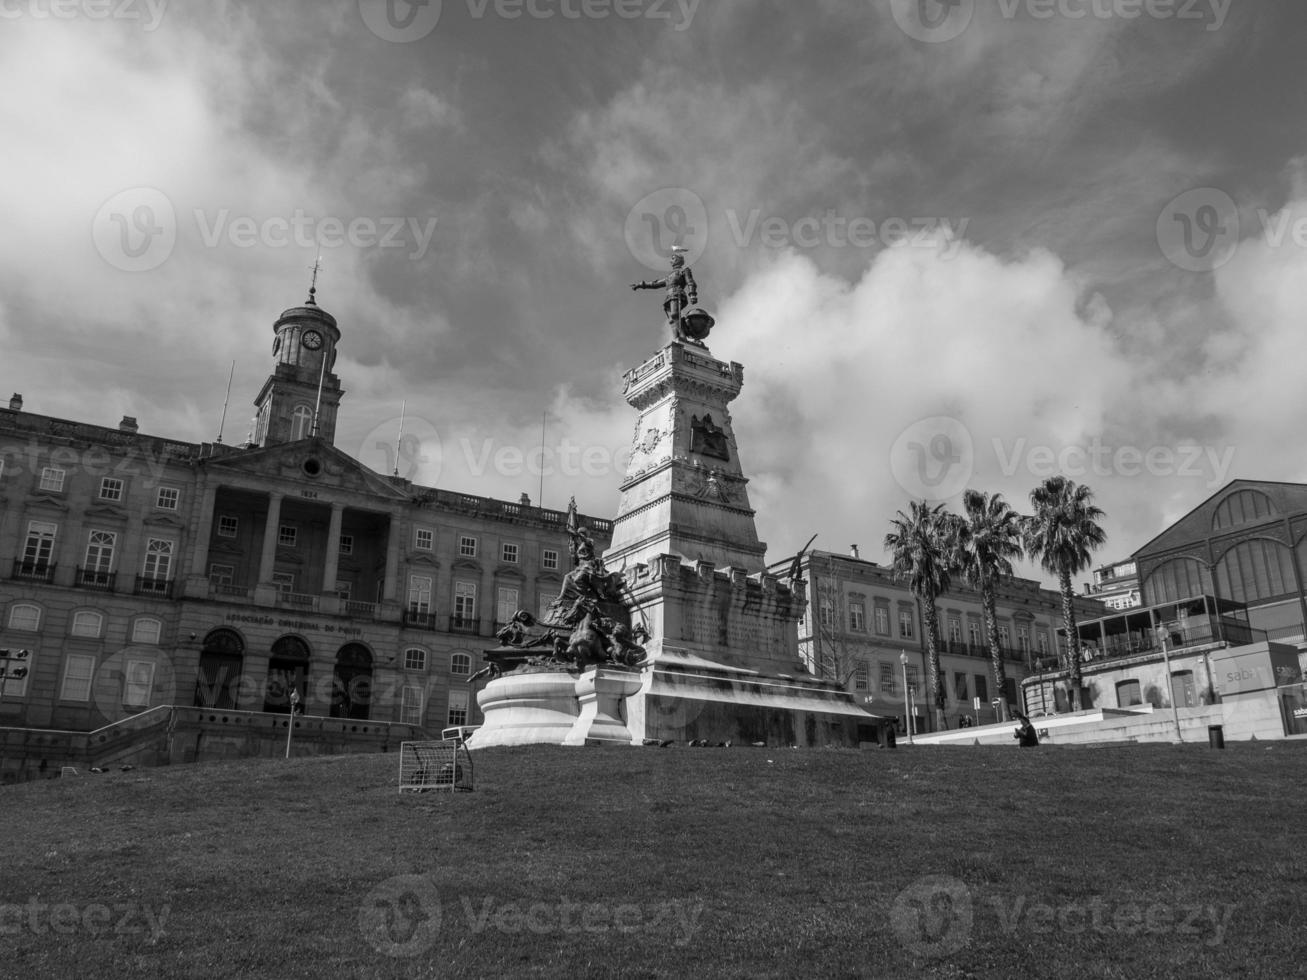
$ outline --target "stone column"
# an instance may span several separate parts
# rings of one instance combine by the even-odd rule
[[[399,569],[400,541],[402,521],[400,514],[390,513],[387,535],[385,573],[382,602],[391,607],[395,607],[399,593]]]
[[[270,494],[258,576],[258,586],[271,585],[274,569],[280,522],[280,511],[283,495],[275,492]]]
[[[186,595],[203,597],[208,595],[209,588],[207,568],[214,512],[216,505],[217,487],[204,487],[200,504],[191,525],[193,545],[190,551],[190,560],[184,578]]]
[[[344,505],[335,502],[331,508],[331,513],[327,538],[322,587],[322,594],[336,596],[336,583],[339,565],[339,544],[341,533]]]

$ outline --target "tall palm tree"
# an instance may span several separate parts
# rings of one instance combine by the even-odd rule
[[[1005,693],[1006,675],[996,616],[996,587],[1013,577],[1013,561],[1024,556],[1022,519],[998,493],[992,495],[968,488],[963,495],[964,512],[958,523],[953,562],[969,584],[980,593],[996,696],[999,700],[1003,721],[1008,720],[1008,705]]]
[[[940,665],[937,598],[948,591],[954,569],[952,563],[953,541],[957,518],[945,512],[943,503],[932,507],[925,501],[912,501],[908,516],[900,510],[891,522],[893,530],[885,536],[884,546],[892,557],[892,567],[897,578],[906,581],[910,590],[922,604],[937,731],[944,727],[945,692]]]
[[[1030,556],[1038,559],[1045,570],[1058,576],[1062,599],[1064,623],[1067,637],[1067,653],[1073,710],[1081,710],[1081,650],[1073,601],[1072,576],[1086,570],[1091,562],[1090,551],[1104,544],[1107,536],[1098,522],[1104,515],[1103,511],[1092,503],[1092,490],[1057,474],[1048,478],[1029,494],[1035,513],[1025,521],[1025,547]]]

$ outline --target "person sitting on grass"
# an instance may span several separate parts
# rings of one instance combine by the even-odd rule
[[[1029,718],[1021,712],[1014,710],[1013,714],[1019,723],[1013,737],[1017,739],[1020,747],[1027,747],[1038,746],[1039,742],[1037,733]]]

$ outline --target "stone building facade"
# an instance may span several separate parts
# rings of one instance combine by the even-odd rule
[[[399,723],[437,733],[447,725],[478,723],[475,690],[468,683],[499,626],[519,608],[537,610],[555,596],[570,565],[564,512],[431,487],[373,471],[332,445],[343,388],[333,371],[341,330],[311,297],[305,305],[286,310],[274,324],[273,370],[255,400],[257,419],[251,442],[239,447],[181,441],[142,433],[130,417],[111,427],[29,413],[16,394],[0,417],[0,648],[29,650],[27,677],[7,680],[0,692],[0,727],[86,732],[165,704],[284,715],[293,688],[308,716]],[[582,518],[600,548],[611,540],[611,521]]]
[[[888,567],[858,557],[817,550],[803,554],[799,569],[808,586],[809,607],[799,625],[799,644],[805,670],[837,679],[874,714],[905,718],[905,678],[917,732],[933,728],[933,702],[922,612],[919,601]],[[1007,684],[996,691],[979,594],[956,582],[936,603],[940,635],[940,661],[946,695],[945,720],[954,729],[964,716],[982,724],[995,721],[994,699],[1002,697],[1013,707],[1020,707],[1019,685],[1041,662],[1055,659],[1063,644],[1061,595],[1030,580],[1015,578],[1000,587],[997,598],[998,626]],[[1077,614],[1082,617],[1101,617],[1107,608],[1090,598],[1076,597]],[[774,571],[783,572],[787,563],[772,565]]]

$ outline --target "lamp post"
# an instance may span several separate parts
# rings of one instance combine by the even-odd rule
[[[1168,646],[1168,633],[1164,626],[1160,625],[1155,628],[1159,639],[1163,656],[1165,676],[1167,683],[1167,693],[1171,706],[1171,711],[1178,741],[1183,742],[1179,720],[1170,668]]]
[[[285,753],[285,758],[290,759],[291,741],[295,719],[300,701],[297,689],[292,686],[289,694],[290,708],[288,718],[288,726],[287,739]]]
[[[905,724],[909,744],[913,744],[913,720],[911,712],[910,691],[907,680],[907,673],[908,657],[905,651],[901,651],[900,662],[902,671],[904,690]]]

